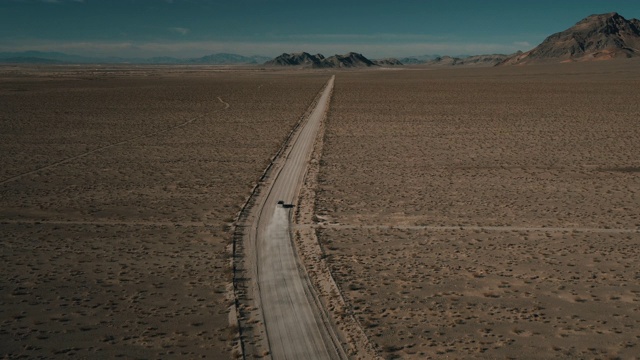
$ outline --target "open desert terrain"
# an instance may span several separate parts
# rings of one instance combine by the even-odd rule
[[[295,215],[296,253],[351,358],[468,358],[632,358],[637,355],[640,329],[640,144],[640,74],[638,60],[496,68],[327,71],[241,69],[229,67],[127,66],[101,67],[0,67],[0,261],[0,354],[5,358],[67,357],[76,358],[233,358],[238,328],[229,325],[232,235],[234,222],[265,170],[332,74],[336,75],[326,120],[322,123]],[[241,325],[251,329],[245,339],[250,349],[263,340],[251,295],[240,302],[250,315]],[[247,356],[270,355],[268,350]]]
[[[640,70],[638,61],[614,61],[580,64],[447,70],[413,70],[341,73],[336,77],[334,95],[328,116],[317,184],[314,223],[326,259],[351,312],[384,358],[634,358],[640,351],[640,249]]]
[[[229,249],[232,223],[271,158],[324,85],[328,75],[315,73],[238,71],[214,67],[8,67],[0,68],[0,262],[0,358],[49,358],[63,356],[71,358],[232,358],[231,341],[238,331],[229,325],[229,286],[232,277]]]

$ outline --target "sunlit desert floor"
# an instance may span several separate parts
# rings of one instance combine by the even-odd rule
[[[395,71],[339,71],[325,128],[313,223],[325,256],[350,310],[384,358],[633,358],[638,352],[640,320],[640,232],[640,127],[639,62],[619,62],[482,69],[407,69]],[[0,353],[4,358],[47,357],[231,358],[230,339],[238,333],[228,324],[231,224],[270,159],[331,74],[326,72],[237,70],[217,68],[133,67],[98,68],[50,67],[3,67],[0,71],[0,269]]]
[[[359,322],[385,358],[631,358],[639,353],[640,327],[640,267],[637,263],[640,246],[640,97],[640,73],[637,61],[482,69],[363,72],[343,74],[337,78],[331,110],[328,117],[317,190],[316,211],[319,238],[334,275]]]
[[[0,358],[29,357],[111,358],[118,356],[141,358],[232,358],[230,341],[238,331],[229,327],[227,287],[231,281],[230,259],[227,247],[231,240],[230,225],[271,158],[327,80],[327,75],[165,67],[98,69],[67,67],[45,68],[4,68],[0,74],[0,262]]]

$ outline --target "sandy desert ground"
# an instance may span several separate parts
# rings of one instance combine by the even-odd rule
[[[229,327],[227,289],[231,276],[227,246],[231,239],[229,227],[269,160],[327,80],[325,74],[242,71],[222,71],[218,68],[124,67],[90,69],[73,67],[35,68],[3,67],[0,71],[0,242],[0,357],[134,358],[232,358],[230,341],[238,330]]]
[[[393,71],[341,71],[337,75],[322,148],[317,181],[309,181],[316,196],[314,216],[303,216],[317,231],[323,255],[347,303],[341,312],[353,315],[377,350],[386,358],[633,358],[638,352],[640,317],[640,269],[637,263],[640,241],[640,147],[639,65],[637,61],[482,69],[409,69]],[[235,330],[228,325],[229,244],[231,223],[272,156],[325,83],[328,72],[238,70],[216,67],[116,67],[95,69],[67,67],[0,68],[0,247],[0,354],[4,357],[199,357],[230,358]]]
[[[326,131],[318,179],[316,207],[318,235],[330,267],[356,318],[385,358],[632,358],[640,352],[640,267],[637,263],[640,249],[640,92],[640,63],[625,61],[547,66],[419,71],[415,70],[343,73],[337,76]]]

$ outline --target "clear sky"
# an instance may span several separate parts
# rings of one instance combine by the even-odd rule
[[[196,57],[219,52],[273,56],[286,52],[304,51],[328,55],[357,51],[371,58],[433,54],[448,55],[506,53],[531,49],[552,33],[566,29],[588,15],[615,11],[627,18],[640,18],[640,0],[426,0],[365,1],[333,0],[10,0],[0,0],[0,51],[42,50],[84,55]]]

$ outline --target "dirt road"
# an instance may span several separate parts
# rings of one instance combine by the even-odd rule
[[[338,341],[315,298],[306,274],[301,268],[291,238],[290,218],[292,209],[278,204],[278,200],[288,204],[295,204],[306,171],[318,130],[328,108],[334,81],[333,76],[327,84],[316,106],[297,132],[292,137],[288,148],[276,162],[272,175],[273,179],[262,192],[267,196],[261,196],[251,212],[255,215],[251,224],[250,241],[253,245],[253,253],[255,261],[253,274],[256,280],[255,298],[256,306],[262,311],[269,351],[273,359],[340,359],[345,358]]]

